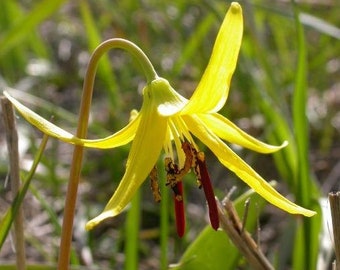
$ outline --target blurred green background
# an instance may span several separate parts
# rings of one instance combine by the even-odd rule
[[[277,269],[328,269],[332,254],[330,233],[322,224],[322,217],[330,224],[330,217],[322,214],[319,204],[330,191],[339,190],[340,72],[340,3],[335,0],[312,1],[302,0],[295,4],[289,1],[252,0],[239,2],[243,8],[245,28],[240,57],[227,102],[221,112],[243,129],[257,138],[273,144],[280,144],[285,140],[289,140],[289,146],[275,155],[262,155],[233,146],[231,147],[267,180],[277,179],[277,189],[303,206],[318,211],[317,217],[305,219],[287,214],[271,206],[262,207],[263,203],[254,198],[250,208],[250,229],[261,243],[261,249]],[[167,79],[177,91],[189,98],[197,85],[208,61],[217,31],[231,2],[213,0],[163,1],[147,0],[51,1],[0,1],[0,89],[13,88],[11,92],[24,100],[31,108],[47,118],[54,114],[54,122],[70,131],[75,131],[84,74],[91,53],[100,42],[113,37],[127,38],[140,46],[149,57],[159,75]],[[206,241],[194,241],[200,237],[216,241],[215,250],[207,260],[218,261],[226,269],[248,269],[248,265],[226,238],[218,237],[204,227],[208,224],[203,193],[196,188],[194,178],[185,178],[187,225],[187,232],[183,240],[176,236],[172,202],[162,206],[154,202],[148,183],[144,184],[136,204],[137,214],[127,217],[128,211],[88,233],[84,231],[84,222],[100,213],[122,176],[129,148],[128,146],[106,151],[86,150],[75,225],[72,265],[83,265],[87,269],[167,269],[168,264],[180,262],[177,269],[196,269],[182,255],[193,247],[199,250],[205,248]],[[28,263],[54,265],[57,259],[60,231],[65,192],[73,147],[51,139],[24,203]],[[120,50],[113,50],[101,61],[96,80],[89,133],[90,138],[103,137],[116,131],[127,123],[131,109],[140,109],[142,99],[140,94],[145,82],[143,74],[131,57]],[[231,197],[236,198],[248,189],[240,180],[219,164],[215,157],[206,149],[208,166],[217,195],[221,200],[234,185],[238,188]],[[28,170],[42,135],[20,118],[18,119],[22,170]],[[0,133],[1,160],[0,167],[1,182],[4,183],[8,170],[5,136],[2,126]],[[0,251],[0,269],[11,269],[1,265],[13,263],[15,257],[8,238]],[[7,186],[0,184],[0,212],[4,212],[11,203]],[[138,229],[138,238],[130,237],[130,223]],[[168,228],[159,222],[168,212]],[[221,262],[221,254],[230,257]],[[128,267],[127,258],[135,261]],[[256,222],[260,227],[260,232],[256,233]],[[221,246],[222,241],[227,242],[227,246]],[[128,254],[128,246],[134,251]]]

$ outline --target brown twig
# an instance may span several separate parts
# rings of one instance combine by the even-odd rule
[[[18,148],[18,137],[15,118],[12,104],[9,101],[6,97],[1,97],[1,103],[4,126],[5,126],[7,145],[9,158],[10,168],[10,180],[11,184],[12,198],[14,199],[18,192],[20,187],[19,157]],[[22,270],[26,269],[25,241],[24,238],[24,225],[23,210],[21,206],[20,206],[14,220],[14,240],[16,252],[16,262],[18,270]]]
[[[334,242],[335,253],[336,259],[335,266],[336,264],[336,270],[340,270],[340,191],[336,192],[333,192],[329,193],[329,197],[330,207],[332,219],[333,230]]]
[[[264,270],[273,270],[273,267],[261,251],[249,233],[245,230],[244,225],[240,220],[236,211],[231,201],[227,197],[222,203],[216,200],[217,203],[220,222],[220,225],[225,232],[226,232],[230,239],[247,260],[249,264],[253,269]]]

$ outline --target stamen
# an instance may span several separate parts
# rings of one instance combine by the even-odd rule
[[[184,209],[183,190],[183,184],[182,182],[178,182],[173,189],[175,194],[174,198],[175,212],[175,217],[177,233],[179,237],[183,237],[185,230],[185,218]]]
[[[165,167],[167,174],[167,180],[166,185],[169,185],[172,189],[174,193],[175,218],[177,231],[178,236],[181,237],[184,235],[185,229],[185,220],[184,207],[183,194],[182,173],[181,173],[184,169],[179,170],[177,164],[173,162],[171,158],[167,157],[166,159],[165,157]]]
[[[158,175],[156,166],[154,166],[150,173],[150,181],[152,193],[155,201],[158,203],[161,201],[161,197],[160,190],[158,182]]]
[[[175,197],[174,197],[176,201],[182,201],[183,199],[182,193],[183,193],[179,188],[179,183],[183,183],[181,182],[177,183],[173,188],[172,186],[172,189],[174,193]]]
[[[189,143],[192,156],[192,162],[191,167],[194,168],[194,173],[196,177],[197,186],[200,188],[202,187],[201,179],[201,175],[197,159],[197,153],[198,153],[194,146],[193,146],[190,144]]]
[[[173,161],[170,157],[166,157],[164,162],[165,164],[165,169],[167,173],[166,179],[167,177],[166,184],[168,186],[173,187],[179,182],[177,179],[178,169],[178,165],[175,163]]]
[[[183,187],[182,180],[185,175],[189,172],[192,167],[194,170],[199,188],[203,187],[204,192],[208,203],[210,221],[212,226],[216,231],[219,226],[219,220],[217,207],[213,190],[210,179],[205,162],[205,157],[203,152],[198,152],[194,146],[186,140],[182,144],[182,148],[185,155],[185,161],[183,166],[180,170],[178,165],[174,163],[171,157],[165,157],[165,167],[167,174],[167,178],[166,185],[171,187],[174,193],[174,199],[176,222],[177,232],[180,237],[184,236],[185,224],[184,208],[183,197]]]
[[[184,165],[182,169],[179,169],[177,164],[173,162],[173,161],[170,157],[166,157],[165,160],[165,167],[167,174],[167,180],[166,185],[170,185],[170,187],[174,187],[177,183],[181,182],[184,176],[188,173],[192,166],[193,160],[193,155],[191,150],[192,148],[190,144],[190,143],[186,141],[182,143],[182,148],[185,154],[185,160]]]
[[[182,148],[185,154],[185,162],[183,167],[180,171],[180,175],[182,175],[182,177],[186,174],[188,173],[192,166],[193,162],[194,155],[193,154],[192,149],[193,149],[190,143],[186,141],[185,140],[182,144]]]
[[[205,195],[208,204],[209,212],[209,216],[212,228],[216,230],[218,229],[219,225],[219,219],[216,201],[215,198],[214,193],[211,182],[210,177],[208,173],[205,161],[205,156],[203,152],[198,152],[197,155],[197,160],[200,172],[201,177],[201,181]]]

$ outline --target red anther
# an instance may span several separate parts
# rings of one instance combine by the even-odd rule
[[[177,233],[179,237],[183,237],[185,230],[185,218],[184,209],[183,190],[183,186],[182,182],[178,182],[173,188],[174,194],[175,218],[177,231]]]
[[[219,228],[219,219],[217,206],[214,193],[211,182],[209,174],[206,166],[204,154],[203,152],[198,152],[197,155],[197,160],[200,171],[201,177],[201,181],[202,185],[208,205],[210,222],[213,229],[216,230]]]

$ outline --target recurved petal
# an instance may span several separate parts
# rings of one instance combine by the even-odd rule
[[[185,116],[186,122],[191,132],[207,146],[218,158],[221,163],[236,174],[236,175],[265,199],[272,204],[285,211],[294,214],[299,214],[307,216],[312,216],[317,213],[315,212],[304,208],[290,201],[279,193],[273,188],[259,175],[246,163],[215,135],[205,128],[204,124],[196,117]]]
[[[217,36],[210,60],[198,86],[190,99],[189,103],[183,109],[182,114],[186,114],[203,112],[216,112],[220,110],[225,103],[228,96],[231,78],[235,70],[243,33],[243,19],[241,6],[237,3],[233,2],[227,13]]]
[[[135,136],[140,120],[140,115],[137,116],[137,117],[133,119],[123,128],[112,135],[102,139],[96,139],[92,140],[88,139],[79,139],[80,144],[81,144],[86,147],[92,148],[107,149],[113,148],[124,145],[132,141]]]
[[[4,91],[3,93],[13,105],[21,114],[27,121],[36,127],[44,133],[49,135],[50,136],[55,137],[63,141],[70,143],[78,144],[82,144],[79,138],[78,138],[72,134],[62,129],[45,119],[28,108],[21,103],[10,95],[8,92]]]
[[[99,148],[103,149],[112,148],[127,144],[133,139],[139,124],[139,115],[133,119],[129,124],[117,132],[112,135],[102,139],[88,140],[90,139],[81,139],[59,127],[47,120],[25,106],[6,92],[4,94],[27,121],[36,127],[44,133],[68,143],[85,146],[91,148]]]
[[[134,139],[131,148],[128,158],[125,173],[117,189],[101,214],[95,218],[89,221],[86,225],[86,229],[90,230],[106,218],[113,217],[119,214],[126,206],[130,202],[136,191],[147,177],[156,163],[163,145],[167,128],[167,118],[161,117],[157,112],[157,107],[149,104],[145,102],[141,111],[140,125],[139,125]]]
[[[240,129],[236,125],[226,118],[221,115],[217,113],[213,113],[211,114],[199,114],[198,116],[206,126],[209,129],[215,134],[222,139],[227,141],[244,147],[260,153],[272,153],[277,151],[286,146],[288,143],[286,140],[283,144],[279,146],[275,146],[264,143],[256,139]]]

